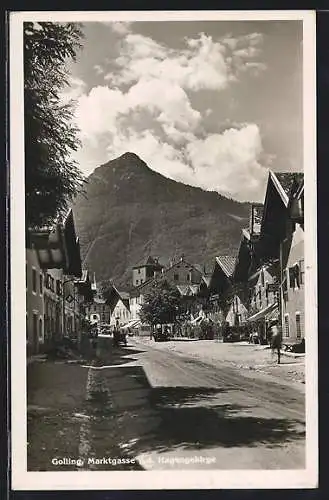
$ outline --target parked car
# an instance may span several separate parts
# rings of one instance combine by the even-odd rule
[[[155,341],[155,342],[166,341],[168,341],[170,337],[170,333],[168,328],[164,327],[158,327],[157,329],[156,327],[153,337]]]

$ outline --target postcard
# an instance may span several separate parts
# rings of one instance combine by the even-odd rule
[[[12,488],[16,490],[82,490],[314,488],[318,487],[316,185],[315,54],[315,13],[311,11],[195,11],[11,12],[9,20],[11,305],[11,432]]]

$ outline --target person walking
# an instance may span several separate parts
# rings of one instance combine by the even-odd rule
[[[277,363],[280,364],[281,354],[281,347],[282,341],[281,334],[278,323],[278,320],[273,320],[271,323],[270,327],[271,335],[271,343],[272,355],[274,355],[276,351],[277,355]]]

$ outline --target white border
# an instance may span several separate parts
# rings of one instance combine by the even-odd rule
[[[315,11],[213,11],[83,12],[31,12],[11,13],[9,31],[10,73],[10,204],[11,244],[11,300],[12,362],[11,366],[12,402],[11,412],[12,418],[12,489],[17,490],[42,490],[181,489],[217,489],[234,488],[238,489],[259,488],[267,489],[278,488],[313,488],[318,486],[318,453],[317,348],[317,283],[316,274],[317,264],[316,251],[317,247],[316,232],[316,150],[315,19]],[[273,471],[246,470],[212,471],[150,471],[110,472],[104,471],[78,472],[27,472],[26,451],[27,434],[26,419],[26,371],[25,316],[22,311],[26,296],[25,277],[25,256],[24,187],[23,85],[23,41],[22,30],[23,22],[28,20],[77,21],[182,21],[218,20],[222,21],[271,20],[302,20],[304,28],[303,45],[303,72],[304,149],[305,197],[305,276],[306,298],[305,325],[307,350],[306,363],[306,469],[290,471],[277,470]]]

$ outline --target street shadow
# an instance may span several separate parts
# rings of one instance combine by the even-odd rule
[[[128,391],[130,404],[129,409],[134,413],[125,417],[125,422],[126,431],[122,432],[122,436],[127,436],[128,441],[134,442],[130,449],[131,453],[139,454],[152,451],[165,452],[181,449],[198,450],[207,448],[224,447],[256,447],[262,444],[270,448],[281,447],[286,443],[305,439],[304,423],[296,419],[282,418],[265,418],[257,416],[252,406],[228,403],[230,391],[237,390],[224,387],[152,387],[149,383],[144,371],[141,366],[115,368],[118,377],[127,382],[121,397],[124,397],[124,391]]]
[[[245,409],[236,405],[223,404],[208,408],[198,407],[184,408],[160,408],[160,423],[155,432],[139,443],[145,451],[149,449],[163,451],[178,449],[200,449],[216,447],[256,447],[262,444],[272,447],[281,446],[285,443],[305,438],[305,430],[297,430],[295,426],[300,423],[295,420],[271,418],[262,418],[238,414]]]
[[[142,353],[146,351],[128,345],[126,346],[118,346],[108,345],[101,339],[98,346],[90,353],[89,360],[93,360],[93,364],[98,367],[105,366],[115,366],[129,363],[137,360],[136,354],[137,355]]]
[[[219,394],[227,392],[227,389],[214,387],[190,387],[179,386],[175,387],[164,387],[152,388],[150,392],[149,401],[151,406],[158,411],[164,408],[186,405],[195,405],[216,399]]]

